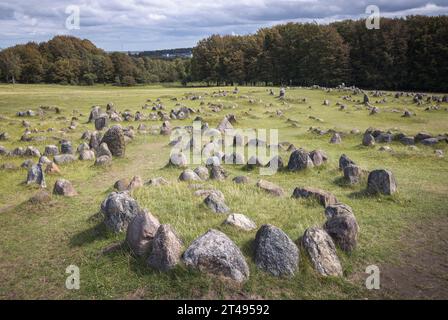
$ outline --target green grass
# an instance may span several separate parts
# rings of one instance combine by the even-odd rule
[[[358,249],[349,255],[338,251],[344,270],[344,278],[321,278],[315,274],[305,255],[301,254],[299,271],[293,279],[281,279],[269,276],[255,267],[251,246],[256,232],[242,232],[221,224],[226,216],[213,214],[203,206],[187,183],[176,182],[181,170],[172,168],[164,168],[170,151],[167,137],[140,134],[128,145],[125,159],[115,159],[111,167],[106,169],[93,167],[91,163],[79,162],[61,167],[63,177],[72,181],[80,196],[71,199],[54,196],[49,204],[34,206],[26,202],[37,190],[23,184],[26,174],[24,169],[0,171],[0,299],[42,299],[191,298],[236,298],[323,299],[366,298],[372,295],[364,287],[364,270],[369,265],[396,262],[397,253],[402,249],[401,238],[412,235],[412,223],[426,219],[434,219],[447,214],[448,172],[448,159],[434,156],[435,147],[448,153],[448,144],[442,143],[434,147],[419,146],[417,151],[395,142],[390,144],[394,153],[378,152],[379,145],[369,148],[360,146],[363,131],[369,127],[398,130],[410,134],[425,131],[435,134],[448,132],[448,105],[444,104],[440,110],[427,112],[413,104],[411,97],[397,100],[391,94],[386,104],[376,104],[382,111],[371,117],[365,108],[355,108],[356,103],[341,100],[346,93],[304,89],[288,90],[286,104],[268,95],[266,88],[240,88],[240,95],[247,95],[257,101],[253,104],[234,96],[212,98],[211,94],[220,88],[135,87],[121,88],[108,86],[74,87],[51,85],[0,85],[0,132],[7,131],[11,140],[0,142],[5,148],[33,145],[43,151],[46,144],[56,144],[63,135],[59,130],[68,127],[72,116],[79,118],[77,129],[64,135],[77,148],[83,130],[93,130],[93,124],[85,124],[91,106],[113,102],[118,110],[139,111],[149,98],[154,100],[160,97],[168,110],[176,106],[170,97],[178,97],[180,103],[199,109],[199,101],[180,100],[188,91],[204,95],[204,101],[224,104],[227,108],[219,113],[212,113],[203,105],[201,115],[213,128],[228,112],[236,115],[239,128],[274,128],[279,130],[279,141],[288,141],[307,150],[324,149],[330,158],[329,163],[321,168],[298,173],[280,172],[273,176],[263,178],[278,184],[287,192],[287,197],[275,198],[262,192],[253,185],[259,177],[257,170],[247,172],[240,166],[225,166],[232,176],[224,182],[208,181],[202,184],[220,189],[233,212],[242,213],[252,218],[259,226],[267,222],[281,228],[296,241],[309,226],[322,225],[325,220],[322,206],[289,198],[296,186],[318,187],[332,192],[343,202],[353,207],[361,229]],[[124,239],[124,235],[113,235],[105,231],[97,214],[102,200],[108,195],[117,179],[139,175],[146,181],[161,175],[171,182],[170,186],[146,187],[134,191],[133,196],[162,222],[171,224],[184,240],[185,246],[210,228],[216,228],[224,232],[242,249],[250,268],[250,279],[240,287],[180,266],[168,273],[159,273],[146,267],[144,259],[136,259],[124,248],[105,254],[100,253],[105,248]],[[393,196],[367,196],[362,192],[366,185],[348,186],[341,183],[338,159],[343,152],[366,169],[386,168],[392,170],[398,182],[400,192]],[[36,109],[41,105],[60,106],[62,115],[49,114],[44,118],[26,118],[34,127],[45,131],[37,134],[47,138],[42,142],[19,142],[24,129],[15,113],[22,110]],[[81,271],[81,289],[76,291],[65,290],[66,267],[72,264],[79,266]],[[330,135],[320,136],[307,131],[311,127],[340,130],[347,133],[340,145],[329,144]],[[230,179],[237,175],[248,175],[254,183],[242,186],[234,184]],[[390,109],[406,109],[416,113],[417,117],[405,118]],[[0,157],[0,164],[8,162],[20,165],[25,158]],[[47,184],[50,191],[57,177],[47,175]],[[348,105],[348,111],[338,111],[337,101]],[[287,118],[299,121],[299,127],[292,127]],[[173,121],[173,125],[189,125],[190,121]],[[362,132],[356,135],[347,134],[355,127]],[[322,106],[323,99],[330,99],[331,107]],[[281,151],[286,163],[290,154]],[[283,110],[283,116],[274,115],[276,110]],[[309,116],[321,118],[323,122],[312,120]],[[137,127],[137,122],[123,123]],[[45,132],[49,127],[55,128],[54,132]],[[161,124],[147,121],[148,126]],[[56,120],[63,115],[67,120]],[[362,101],[362,95],[353,97]],[[307,103],[300,102],[306,96]]]

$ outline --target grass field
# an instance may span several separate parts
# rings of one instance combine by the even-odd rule
[[[27,201],[38,189],[23,184],[26,178],[26,169],[0,171],[0,299],[137,299],[193,298],[360,299],[379,295],[364,288],[365,269],[368,265],[399,264],[399,253],[404,250],[403,239],[412,235],[414,223],[440,219],[448,215],[448,157],[440,158],[433,153],[436,148],[448,154],[448,144],[443,142],[433,147],[419,145],[416,151],[398,142],[389,143],[394,152],[379,152],[380,143],[370,149],[361,145],[363,132],[369,127],[403,132],[412,135],[424,131],[434,134],[448,133],[448,104],[441,104],[440,110],[424,111],[427,104],[418,107],[409,96],[395,99],[391,92],[384,104],[374,103],[378,98],[371,97],[372,103],[380,108],[380,113],[372,115],[359,103],[343,101],[344,92],[292,88],[288,91],[285,105],[270,95],[265,87],[242,87],[239,94],[213,98],[210,93],[226,88],[139,87],[123,88],[106,86],[76,87],[49,85],[0,85],[0,132],[7,131],[10,140],[0,142],[8,150],[21,146],[35,145],[42,153],[46,144],[57,144],[62,137],[71,140],[75,149],[81,142],[81,134],[86,130],[94,130],[94,125],[87,122],[91,106],[113,102],[117,110],[143,111],[146,116],[150,111],[141,109],[147,100],[160,98],[168,111],[176,106],[173,97],[189,107],[202,109],[201,116],[214,128],[227,113],[235,114],[239,128],[274,128],[279,130],[279,141],[288,141],[307,150],[322,149],[329,155],[329,162],[323,167],[297,173],[280,172],[273,176],[264,178],[281,186],[287,191],[287,197],[275,198],[260,191],[253,185],[235,185],[230,178],[239,175],[247,175],[255,182],[258,178],[258,170],[247,172],[240,166],[225,166],[232,176],[225,181],[209,181],[202,183],[223,191],[231,211],[246,214],[259,225],[268,223],[278,226],[294,240],[298,239],[309,226],[322,225],[325,220],[322,207],[312,203],[295,200],[290,197],[295,186],[311,186],[330,191],[353,208],[361,230],[357,249],[350,255],[338,251],[344,271],[343,278],[321,278],[314,272],[305,254],[301,253],[299,272],[291,279],[281,279],[270,276],[255,267],[251,246],[256,232],[242,232],[222,224],[225,217],[212,213],[201,204],[202,199],[194,196],[187,183],[177,182],[181,169],[165,168],[170,152],[168,137],[140,133],[127,147],[125,159],[115,159],[109,168],[94,167],[93,163],[77,161],[72,164],[61,166],[62,176],[72,182],[80,195],[73,198],[53,196],[49,204],[34,206]],[[163,222],[171,224],[187,245],[210,228],[222,230],[242,249],[250,268],[250,279],[240,286],[179,266],[169,273],[159,273],[146,266],[144,259],[135,259],[125,248],[105,253],[103,249],[124,239],[124,235],[113,235],[105,231],[97,214],[101,203],[113,187],[115,180],[140,175],[145,181],[161,175],[171,182],[169,186],[157,187],[145,186],[133,192],[134,198]],[[361,192],[367,185],[347,186],[342,183],[337,159],[344,153],[368,171],[379,168],[391,169],[397,179],[399,192],[392,196],[368,196]],[[20,142],[24,129],[16,112],[30,109],[37,110],[40,105],[57,106],[62,109],[61,116],[50,113],[43,118],[27,118],[32,127],[43,131],[33,136],[45,136],[46,140],[39,142]],[[65,288],[66,267],[73,264],[79,266],[81,274],[81,289],[72,291]],[[329,144],[331,135],[318,135],[309,131],[310,126],[346,132],[340,145]],[[204,96],[205,105],[200,108],[199,101],[180,100],[188,91]],[[222,103],[229,109],[213,114],[207,107],[207,102]],[[13,163],[19,166],[26,159],[0,156],[0,164]],[[63,134],[60,129],[69,127],[72,116],[79,118],[77,129]],[[392,109],[416,112],[416,117],[404,118]],[[58,176],[47,176],[47,184],[50,191]],[[191,120],[172,121],[173,125],[191,125]],[[345,103],[349,108],[341,112],[335,102]],[[160,121],[143,121],[149,126],[160,125]],[[286,163],[290,154],[282,151],[281,155]],[[238,95],[248,96],[256,102],[251,103]],[[138,126],[137,122],[123,122],[122,125]],[[330,106],[322,106],[323,99],[330,100]],[[355,128],[360,130],[360,134],[349,134]],[[390,297],[390,293],[381,292],[380,297]],[[321,118],[323,122],[314,121],[310,116]],[[299,121],[294,127],[288,119]],[[282,110],[283,115],[277,116],[276,110]],[[362,101],[362,95],[352,96]],[[52,126],[53,132],[45,131]]]

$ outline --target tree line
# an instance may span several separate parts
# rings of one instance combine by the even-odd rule
[[[200,41],[193,50],[193,57],[189,59],[164,60],[151,58],[143,55],[132,55],[118,52],[108,53],[96,47],[92,42],[69,36],[57,36],[49,41],[38,44],[33,42],[8,48],[0,52],[0,80],[7,82],[80,84],[111,83],[119,85],[129,85],[162,82],[181,82],[185,84],[192,81],[204,82],[210,85],[254,85],[262,83],[266,85],[309,85],[334,86],[342,83],[373,89],[446,91],[448,87],[448,16],[410,16],[405,18],[381,19],[380,29],[367,30],[364,20],[347,20],[324,25],[313,23],[289,23],[261,29],[254,34],[242,36],[214,35]]]
[[[96,83],[111,83],[126,86],[149,83],[186,81],[189,73],[190,60],[186,59],[165,60],[131,56],[125,53],[118,52],[108,53],[98,48],[88,40],[83,40],[70,36],[57,36],[47,42],[38,44],[33,42],[4,49],[0,53],[0,79],[5,82],[36,83],[54,83],[75,85],[79,84],[92,85]]]
[[[277,85],[311,85],[334,86],[343,83],[365,88],[401,90],[415,90],[446,91],[448,87],[448,16],[429,17],[425,16],[410,16],[405,18],[381,19],[380,29],[367,30],[364,20],[347,20],[326,25],[320,25],[313,23],[291,23],[260,29],[256,34],[243,36],[227,36],[213,35],[206,39],[200,41],[194,49],[191,64],[192,79],[205,81],[211,84],[254,84],[261,83]]]

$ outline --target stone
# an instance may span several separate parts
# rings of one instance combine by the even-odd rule
[[[28,159],[24,161],[21,165],[22,168],[30,169],[34,164],[32,160],[30,159]]]
[[[53,194],[60,195],[68,197],[72,197],[78,195],[77,191],[75,189],[70,181],[63,179],[58,179],[55,183],[53,191]]]
[[[444,154],[443,150],[439,149],[438,149],[434,151],[435,155],[440,158],[443,158],[444,156]]]
[[[28,146],[25,150],[24,156],[34,157],[40,157],[41,155],[40,151],[35,147],[31,146]]]
[[[108,147],[109,146],[105,143],[101,143],[97,149],[97,157],[105,156],[112,157],[112,154]]]
[[[134,190],[138,188],[143,187],[143,181],[141,177],[139,176],[134,176],[131,180],[127,188],[129,191]]]
[[[31,166],[28,171],[26,182],[27,185],[32,184],[37,184],[42,188],[46,188],[46,185],[44,173],[40,164],[38,164]]]
[[[102,139],[101,143],[106,143],[109,149],[113,156],[118,157],[124,157],[125,153],[125,140],[123,130],[120,125],[114,125],[105,133]]]
[[[0,155],[6,155],[8,154],[8,150],[3,146],[0,146]]]
[[[363,173],[363,171],[360,166],[354,165],[349,165],[344,168],[344,177],[346,181],[350,184],[357,184],[359,183]]]
[[[271,182],[261,179],[257,182],[256,186],[270,194],[279,197],[284,195],[286,193],[285,192],[282,188],[275,184]]]
[[[336,252],[335,244],[329,234],[324,230],[320,228],[308,228],[304,233],[301,243],[307,254],[315,270],[322,276],[342,276],[342,267]]]
[[[156,234],[160,224],[157,218],[150,213],[146,211],[142,211],[135,215],[129,223],[126,233],[126,242],[129,246],[132,252],[137,256],[142,256],[148,253],[153,239]]]
[[[223,277],[241,283],[245,281],[249,278],[249,269],[246,261],[240,249],[224,233],[210,228],[210,230],[195,240],[185,252],[182,257],[183,261],[188,266],[213,275]]]
[[[81,154],[82,152],[86,150],[90,150],[90,146],[85,142],[84,142],[80,144],[77,149],[77,152]]]
[[[334,204],[338,202],[336,197],[331,193],[320,189],[308,187],[297,187],[293,192],[292,198],[300,198],[313,199],[317,200],[320,204],[326,207],[329,205]]]
[[[170,155],[169,165],[170,165],[178,167],[186,167],[188,163],[188,161],[186,155],[183,153],[174,153]]]
[[[90,148],[96,151],[101,143],[102,137],[100,132],[99,131],[95,131],[91,134],[90,138],[89,143]]]
[[[391,143],[393,139],[393,135],[389,133],[380,133],[376,138],[375,136],[375,141],[379,143]]]
[[[79,160],[86,161],[91,161],[95,160],[95,152],[92,150],[84,150],[80,153],[79,158]]]
[[[371,172],[368,177],[368,181],[367,190],[372,193],[381,193],[387,195],[391,195],[397,191],[397,184],[394,176],[391,171],[387,170],[379,169],[381,170],[375,170]]]
[[[218,214],[224,213],[228,213],[230,210],[224,202],[224,199],[214,193],[210,193],[204,200],[204,204],[215,213],[220,213]]]
[[[226,154],[224,158],[224,162],[227,164],[236,164],[241,165],[245,163],[244,155],[243,155],[239,153],[233,152],[234,153]]]
[[[211,169],[210,175],[210,179],[215,180],[224,180],[227,178],[228,174],[221,166],[212,166]]]
[[[199,189],[194,192],[194,195],[199,197],[203,197],[205,198],[212,194],[219,198],[223,201],[225,201],[225,199],[224,194],[220,191],[215,189],[211,189],[207,190]]]
[[[440,141],[436,138],[428,138],[420,141],[424,145],[430,146],[433,145],[437,144]]]
[[[15,148],[15,149],[11,151],[11,155],[14,156],[23,156],[25,152],[25,151],[22,147],[19,147]]]
[[[229,121],[227,117],[224,117],[222,121],[219,124],[217,128],[220,131],[224,133],[227,130],[233,130],[233,127],[230,121]]]
[[[419,132],[414,138],[415,142],[422,142],[420,141],[427,139],[432,138],[434,137],[430,134],[425,132]]]
[[[325,153],[321,150],[315,150],[309,153],[310,158],[315,166],[318,167],[322,165],[329,160]]]
[[[413,145],[415,144],[415,140],[414,137],[406,136],[404,136],[400,138],[400,142],[405,145]]]
[[[39,162],[42,166],[47,165],[53,162],[49,159],[49,158],[45,156],[41,156],[39,159],[38,164]]]
[[[47,203],[51,201],[51,195],[48,191],[44,189],[41,189],[29,199],[29,202],[34,205],[39,204],[43,204]]]
[[[128,190],[128,185],[129,187],[130,181],[128,179],[124,178],[115,182],[114,186],[114,190],[115,189],[119,191],[124,191]]]
[[[235,213],[228,216],[224,223],[225,224],[234,226],[245,231],[250,231],[256,229],[256,224],[250,219],[246,216],[242,214]]]
[[[328,218],[323,227],[332,238],[337,245],[345,252],[352,252],[356,248],[359,230],[359,227],[355,217],[352,213],[342,211],[343,209],[339,209],[338,213]]]
[[[299,250],[292,240],[280,229],[271,225],[263,225],[257,232],[254,244],[255,258],[255,262],[258,268],[275,276],[281,276],[292,277],[298,268],[299,258]]]
[[[292,152],[288,163],[288,170],[291,171],[298,171],[314,167],[313,161],[311,159],[308,153],[303,149],[299,149]]]
[[[158,178],[153,178],[149,180],[146,184],[147,185],[154,186],[158,186],[167,185],[170,183],[167,180],[162,177],[156,177]]]
[[[112,157],[105,155],[104,155],[97,158],[96,158],[95,162],[95,166],[107,166],[111,164],[112,162]]]
[[[330,143],[333,144],[338,144],[342,143],[342,139],[339,133],[334,133],[330,140]]]
[[[54,156],[54,161],[57,165],[66,164],[76,161],[76,157],[74,155],[70,154],[60,154],[62,155],[58,155]]]
[[[164,136],[170,135],[172,131],[171,126],[169,122],[170,121],[164,121],[162,124],[160,131],[161,136],[162,135],[166,135]]]
[[[202,179],[191,169],[187,169],[183,171],[179,177],[179,180],[182,181],[198,181]]]
[[[92,122],[96,120],[101,114],[101,108],[98,106],[94,106],[91,111],[90,113],[88,122]]]
[[[394,150],[389,146],[382,146],[377,150],[381,151],[386,152],[391,152]]]
[[[363,146],[373,146],[375,143],[375,138],[369,133],[365,133],[363,137],[363,138],[362,142]]]
[[[173,269],[179,262],[181,257],[183,244],[182,241],[171,226],[166,224],[162,224],[164,225],[160,225],[152,241],[151,246],[151,252],[147,261],[148,266],[160,271],[167,271]]]
[[[101,211],[105,216],[104,222],[107,228],[112,231],[116,233],[122,232],[126,230],[130,222],[134,217],[143,212],[136,200],[131,197],[127,191],[122,192],[113,192],[108,195],[101,205]]]
[[[52,162],[46,166],[45,171],[46,174],[51,174],[49,175],[56,174],[60,174],[61,172],[58,166],[53,162]]]
[[[350,159],[347,155],[343,154],[342,154],[339,160],[339,168],[340,170],[344,170],[346,166],[351,165],[355,165],[355,162]]]
[[[44,154],[46,156],[54,156],[59,154],[59,151],[57,146],[55,145],[48,145],[45,147]]]
[[[326,207],[325,210],[325,216],[326,216],[328,220],[336,216],[347,214],[352,214],[353,216],[353,209],[349,206],[345,204],[341,203],[334,203],[336,204],[331,204]]]
[[[251,181],[250,180],[247,176],[238,176],[234,178],[233,179],[232,181],[237,184],[247,184]]]
[[[95,129],[99,131],[103,130],[104,128],[108,126],[108,117],[106,116],[101,116],[95,119]]]
[[[270,160],[266,166],[267,167],[273,169],[280,170],[284,168],[284,163],[282,157],[278,155],[276,155]]]
[[[73,150],[71,142],[66,140],[63,140],[61,143],[61,154],[73,154]]]
[[[0,141],[5,141],[9,139],[9,134],[6,132],[1,132],[0,135]]]
[[[194,171],[201,180],[208,180],[210,175],[209,176],[209,171],[206,167],[200,166],[201,167],[197,167]]]

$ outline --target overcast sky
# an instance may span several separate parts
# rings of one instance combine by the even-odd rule
[[[349,18],[357,19],[366,17],[365,11],[368,5],[376,5],[380,8],[382,16],[403,16],[413,14],[436,15],[448,15],[448,0],[353,0],[349,1],[339,0],[125,0],[0,0],[0,48],[30,41],[45,41],[58,34],[67,34],[92,40],[96,45],[106,50],[132,51],[187,47],[193,46],[201,39],[211,34],[242,34],[253,33],[260,28],[290,21],[315,21],[322,23]],[[80,13],[80,30],[70,30],[66,28],[66,21],[70,14],[65,11],[69,5],[78,5]]]

